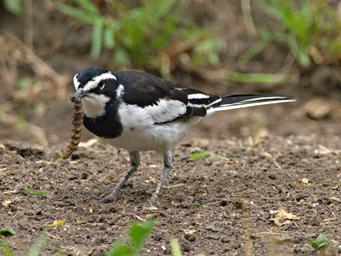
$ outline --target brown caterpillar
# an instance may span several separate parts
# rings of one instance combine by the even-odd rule
[[[63,159],[68,159],[77,148],[79,143],[80,143],[81,133],[83,122],[83,116],[82,105],[80,100],[75,98],[70,98],[73,103],[74,109],[73,116],[73,120],[72,125],[73,123],[72,133],[67,146],[64,150],[63,153]]]

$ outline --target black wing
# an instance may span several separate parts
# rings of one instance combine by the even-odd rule
[[[118,83],[123,85],[124,87],[123,101],[128,104],[135,105],[144,108],[151,106],[155,106],[151,114],[155,116],[155,123],[162,123],[169,122],[181,117],[204,116],[207,114],[207,107],[222,99],[218,96],[206,94],[197,90],[185,87],[179,84],[164,80],[152,75],[138,71],[123,71],[114,73],[117,78]],[[175,108],[175,101],[179,101],[183,104],[184,108],[182,106]],[[166,100],[168,104],[164,102],[160,104],[161,100]]]

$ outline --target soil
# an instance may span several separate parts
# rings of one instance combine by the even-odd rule
[[[155,217],[157,223],[141,255],[170,255],[169,241],[173,236],[178,238],[185,256],[201,253],[208,255],[253,255],[265,255],[312,255],[299,249],[320,234],[324,234],[333,240],[325,255],[339,255],[341,251],[340,242],[341,190],[340,137],[300,136],[277,137],[268,135],[255,142],[235,139],[221,140],[192,139],[186,141],[176,149],[177,160],[170,182],[162,192],[156,209],[145,207],[160,176],[160,159],[153,153],[142,153],[142,165],[139,171],[128,181],[116,203],[104,203],[100,201],[113,187],[129,166],[127,153],[102,144],[79,149],[70,160],[60,160],[60,148],[40,148],[18,143],[4,142],[0,145],[1,197],[0,219],[1,225],[15,229],[16,236],[6,239],[12,247],[21,252],[28,249],[41,232],[46,232],[48,239],[43,255],[51,255],[60,249],[70,255],[100,255],[107,251],[113,242],[124,234],[131,221]],[[274,224],[275,211],[282,208],[298,217],[293,220],[287,220],[280,227]],[[193,160],[189,158],[192,152],[205,150],[227,157],[211,156]],[[46,195],[33,195],[24,191],[30,188],[46,192]],[[64,220],[66,224],[55,227],[48,226],[57,220]]]

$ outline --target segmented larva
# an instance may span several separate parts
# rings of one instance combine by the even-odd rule
[[[83,122],[83,114],[81,100],[72,98],[71,100],[73,103],[74,109],[73,116],[73,120],[72,125],[73,123],[72,133],[68,144],[66,148],[64,149],[63,154],[63,158],[65,159],[69,158],[72,154],[77,148],[80,141]]]

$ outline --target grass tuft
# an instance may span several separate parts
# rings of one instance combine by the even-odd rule
[[[172,66],[177,62],[179,57],[182,53],[186,53],[191,57],[192,63],[199,65],[204,63],[219,64],[219,59],[218,54],[222,41],[215,36],[207,29],[192,23],[182,21],[182,17],[179,0],[147,0],[133,6],[121,1],[113,0],[112,3],[107,5],[105,10],[100,9],[96,4],[89,0],[78,0],[72,5],[56,0],[54,3],[57,10],[87,25],[92,27],[92,40],[90,53],[91,57],[95,59],[99,57],[103,49],[111,50],[116,65],[123,67],[147,67],[153,69],[157,69],[163,76],[169,76]]]
[[[341,46],[340,35],[341,21],[335,5],[324,0],[306,0],[298,1],[290,0],[286,1],[276,0],[256,0],[255,6],[274,21],[274,24],[263,18],[263,22],[260,26],[260,37],[259,42],[252,47],[241,57],[241,61],[245,63],[261,52],[265,50],[267,45],[273,42],[277,42],[286,45],[291,53],[299,64],[303,67],[308,67],[313,64],[322,65],[337,62],[341,57]]]

